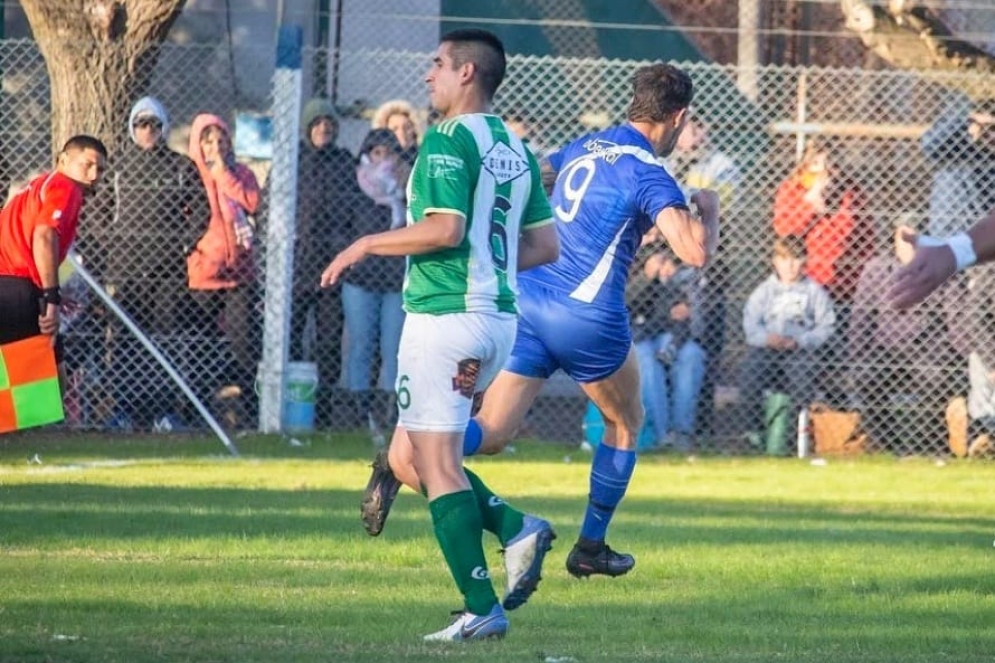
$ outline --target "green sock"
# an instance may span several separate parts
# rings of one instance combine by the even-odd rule
[[[475,473],[464,467],[464,471],[469,480],[481,514],[483,529],[493,533],[497,536],[503,546],[522,530],[524,518],[524,514],[506,503],[489,489]]]
[[[446,561],[457,586],[464,597],[466,609],[473,614],[486,615],[498,602],[489,575],[481,541],[483,528],[480,513],[474,494],[470,491],[461,491],[440,496],[429,503],[435,533]]]

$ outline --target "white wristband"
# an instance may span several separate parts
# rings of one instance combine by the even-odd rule
[[[947,238],[947,243],[953,252],[955,257],[958,272],[963,270],[975,264],[977,259],[972,240],[966,232],[962,232]]]

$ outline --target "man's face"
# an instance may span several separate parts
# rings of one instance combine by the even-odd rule
[[[464,65],[458,69],[454,69],[451,53],[451,43],[443,42],[437,49],[425,78],[432,107],[441,112],[445,117],[449,117],[449,113],[455,102],[460,87],[461,71],[468,65]]]
[[[152,150],[162,137],[162,122],[157,118],[149,116],[143,116],[136,119],[133,125],[133,132],[136,145],[143,150]]]
[[[314,147],[320,149],[335,142],[338,132],[338,126],[335,120],[327,116],[323,116],[316,119],[310,126],[309,137]]]
[[[102,175],[106,168],[106,158],[95,149],[87,148],[85,149],[73,149],[60,155],[58,163],[58,171],[82,185],[85,196],[95,191]]]

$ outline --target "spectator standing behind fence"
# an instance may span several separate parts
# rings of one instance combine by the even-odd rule
[[[362,202],[363,196],[356,183],[355,158],[348,150],[336,145],[340,123],[332,102],[322,98],[313,98],[304,105],[301,118],[302,138],[299,153],[298,172],[290,358],[299,362],[306,359],[304,336],[308,319],[313,314],[317,331],[313,351],[319,374],[319,384],[316,396],[316,418],[319,428],[332,424],[336,392],[342,371],[342,351],[344,319],[341,289],[320,289],[321,273],[334,256],[348,245],[355,232],[356,207]]]
[[[966,286],[967,296],[953,301],[948,310],[956,310],[956,319],[962,321],[959,331],[963,334],[963,345],[968,355],[968,374],[969,384],[967,400],[960,396],[951,400],[945,412],[950,450],[959,457],[991,455],[995,447],[992,440],[995,435],[995,346],[992,342],[992,329],[995,322],[995,266],[985,265],[971,271]],[[941,295],[944,302],[951,302],[952,298],[946,294],[946,285],[941,287]]]
[[[906,310],[899,310],[888,305],[887,296],[897,271],[912,260],[916,247],[905,236],[919,230],[920,221],[912,214],[896,218],[892,246],[867,262],[857,286],[846,339],[850,364],[850,381],[855,391],[857,406],[864,416],[866,429],[872,439],[895,450],[909,443],[909,435],[918,437],[917,444],[935,437],[946,402],[956,392],[958,365],[963,363],[963,351],[957,347],[955,321],[945,309],[962,307],[965,294],[962,281],[952,280],[945,285],[942,296]]]
[[[920,142],[923,153],[933,170],[929,202],[928,232],[933,235],[946,236],[965,230],[995,205],[995,99],[982,101],[972,107],[972,103],[964,94],[956,93],[932,125],[923,135]]]
[[[371,129],[386,128],[393,132],[397,138],[402,148],[402,160],[412,166],[417,156],[420,139],[416,117],[416,111],[411,103],[404,100],[397,99],[388,101],[379,106],[371,122]]]
[[[196,241],[191,229],[209,215],[208,201],[197,168],[189,158],[170,149],[167,144],[170,125],[166,109],[156,98],[148,96],[139,99],[131,109],[127,130],[130,140],[122,142],[110,159],[111,168],[87,215],[90,228],[83,234],[80,250],[85,261],[114,299],[144,333],[154,335],[169,354],[169,337],[190,327],[190,304],[185,275],[185,257]],[[139,342],[117,319],[112,317],[106,334],[109,344],[107,381],[111,386],[115,413],[112,424],[121,427],[172,429],[177,426],[178,395],[165,373]]]
[[[64,386],[63,345],[59,335],[61,298],[58,269],[75,240],[79,216],[85,197],[94,192],[106,167],[107,149],[98,139],[78,134],[65,143],[53,171],[39,175],[7,202],[0,213],[0,345],[42,334],[51,336],[61,382]]]
[[[721,223],[737,213],[743,172],[734,159],[713,144],[709,127],[701,115],[693,112],[680,134],[667,166],[688,197],[701,188],[715,191],[719,197],[722,216]],[[698,433],[709,436],[714,429],[715,392],[717,388],[726,333],[726,293],[728,274],[723,251],[718,251],[714,260],[698,271],[699,305],[693,310],[695,335],[706,355],[706,368],[701,389],[704,398],[698,398]]]
[[[253,255],[254,229],[249,216],[256,211],[259,201],[259,186],[249,167],[236,162],[229,127],[219,116],[199,113],[193,120],[189,141],[189,155],[196,164],[206,191],[210,212],[209,217],[201,222],[199,238],[187,258],[188,285],[205,318],[196,329],[215,329],[219,324],[229,344],[235,362],[225,369],[224,386],[217,395],[224,399],[238,399],[242,407],[231,410],[246,418],[228,422],[237,425],[253,425],[257,411],[254,382],[261,349],[260,315],[256,309],[258,295]]]
[[[778,186],[774,204],[774,230],[778,236],[796,235],[804,238],[808,254],[806,274],[829,291],[835,304],[845,313],[863,266],[874,254],[873,227],[865,210],[864,194],[854,180],[845,173],[829,145],[818,139],[810,139],[801,162],[789,177]]]
[[[653,428],[655,447],[686,451],[692,447],[696,414],[707,356],[692,334],[692,308],[697,301],[696,288],[699,276],[695,268],[682,264],[668,246],[651,244],[641,249],[642,255],[626,287],[626,299],[630,314],[633,343],[639,365],[641,398],[648,422]]]
[[[403,256],[372,256],[350,268],[343,277],[342,294],[347,334],[346,355],[346,386],[352,392],[359,414],[368,420],[376,442],[382,445],[383,429],[392,427],[393,391],[397,373],[397,355],[405,316],[402,306],[402,289],[406,262]],[[365,199],[357,206],[354,233],[350,240],[404,226],[406,221],[404,191],[410,171],[408,164],[401,158],[402,148],[394,133],[387,129],[372,129],[361,144],[357,178]],[[379,377],[373,390],[372,377],[379,362]]]
[[[764,429],[762,399],[764,390],[787,393],[791,400],[793,413],[809,405],[815,399],[820,365],[820,350],[833,334],[836,317],[828,291],[813,279],[805,275],[806,249],[804,239],[794,235],[775,239],[772,259],[774,272],[749,295],[743,314],[743,327],[748,349],[741,367],[740,384],[741,401],[748,426],[748,438],[752,444],[759,445],[760,433]]]

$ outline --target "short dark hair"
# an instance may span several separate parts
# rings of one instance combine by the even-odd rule
[[[396,136],[391,130],[384,128],[372,129],[366,136],[362,142],[359,152],[361,154],[369,154],[375,146],[384,146],[396,153],[402,153],[402,148]]]
[[[98,139],[92,136],[83,134],[71,137],[63,146],[61,153],[67,153],[71,151],[76,151],[90,149],[95,151],[102,155],[105,159],[108,158],[108,151],[104,144]]]
[[[779,237],[774,241],[773,250],[774,257],[784,257],[800,259],[805,259],[807,256],[807,247],[804,238],[798,235],[791,234],[783,237]]]
[[[450,31],[441,37],[440,42],[452,44],[451,52],[454,68],[467,63],[474,63],[484,91],[489,98],[493,98],[502,82],[506,71],[506,56],[503,44],[495,34],[483,29],[470,28]]]
[[[643,67],[637,70],[632,78],[633,94],[628,111],[627,118],[631,121],[639,121],[662,122],[675,113],[691,105],[694,93],[692,80],[686,72],[672,65],[661,63]]]

